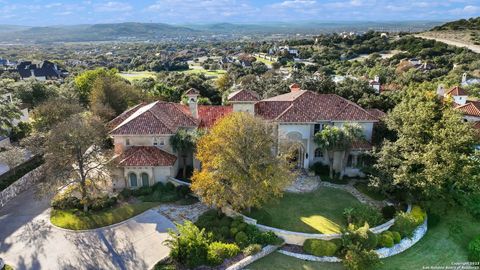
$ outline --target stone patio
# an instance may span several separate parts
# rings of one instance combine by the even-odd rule
[[[187,220],[194,222],[198,219],[199,216],[211,208],[200,202],[197,203],[189,205],[167,204],[162,205],[155,209],[160,213],[165,216],[172,221],[176,223],[182,223]]]
[[[317,176],[299,175],[292,185],[291,185],[284,190],[288,192],[299,193],[305,193],[313,191],[317,189],[320,185],[320,178]]]

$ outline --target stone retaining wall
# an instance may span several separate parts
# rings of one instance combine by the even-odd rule
[[[412,238],[406,238],[402,239],[399,243],[390,248],[382,248],[375,250],[379,257],[380,258],[385,258],[396,255],[408,249],[418,242],[426,233],[428,228],[426,219],[423,224],[419,226],[415,229],[414,234]],[[283,250],[279,250],[278,252],[288,256],[294,257],[302,260],[320,262],[341,262],[341,259],[337,257],[320,257],[312,255],[292,252],[287,251]]]
[[[11,200],[17,196],[17,195],[31,187],[31,186],[41,179],[44,173],[42,165],[26,174],[22,177],[0,192],[0,209],[4,206]]]
[[[234,264],[225,269],[227,270],[240,270],[244,268],[246,266],[270,254],[275,251],[278,247],[279,246],[269,245],[265,247],[261,250],[261,251],[253,255],[245,257],[245,258]]]
[[[167,181],[170,182],[176,186],[183,185],[191,186],[191,183],[186,182],[172,177],[169,177],[168,176]]]
[[[270,231],[274,232],[278,236],[285,240],[285,243],[290,244],[302,246],[305,240],[310,239],[314,239],[329,240],[341,238],[342,234],[318,234],[304,233],[285,230],[280,229],[264,225],[258,224],[256,220],[236,212],[231,209],[227,208],[223,208],[222,210],[226,215],[231,216],[242,216],[246,223],[254,225],[262,231]],[[387,230],[395,223],[395,219],[391,219],[385,223],[375,227],[369,229],[376,234],[378,234]],[[409,205],[407,212],[411,212],[411,206]]]

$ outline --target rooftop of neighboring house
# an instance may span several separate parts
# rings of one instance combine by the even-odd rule
[[[49,61],[44,61],[38,64],[35,64],[30,61],[23,61],[17,65],[16,70],[22,78],[27,78],[32,76],[39,77],[58,77],[56,78],[62,77],[62,71],[58,69],[57,65]]]
[[[468,93],[462,88],[458,86],[455,86],[453,87],[445,93],[445,95],[458,96],[468,96]]]
[[[465,115],[480,117],[480,101],[470,101],[465,104],[457,107],[455,108]]]
[[[378,122],[385,114],[379,110],[366,110],[354,103],[334,94],[320,94],[306,90],[301,90],[299,85],[293,84],[289,93],[261,100],[255,92],[247,90],[239,90],[229,95],[229,101],[233,103],[249,102],[254,103],[255,115],[265,119],[283,123],[312,123],[327,121],[347,122],[351,121],[362,122]],[[112,135],[143,135],[174,134],[180,128],[209,128],[217,121],[234,110],[231,106],[197,105],[198,118],[194,117],[188,105],[158,101],[147,104],[142,103],[124,112],[108,123]]]

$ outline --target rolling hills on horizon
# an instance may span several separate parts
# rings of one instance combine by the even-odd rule
[[[367,31],[372,29],[380,31],[423,31],[441,24],[441,22],[425,21],[413,21],[409,22],[293,22],[289,23],[283,22],[271,22],[251,24],[221,23],[173,25],[162,23],[143,23],[133,22],[102,24],[57,26],[34,27],[10,25],[0,25],[0,38],[1,42],[20,43],[78,42],[97,41],[108,41],[131,40],[135,41],[156,40],[191,37],[207,37],[211,35],[229,35],[229,36],[254,34],[314,34],[345,31]]]

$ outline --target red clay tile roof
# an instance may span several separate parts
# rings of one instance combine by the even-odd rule
[[[200,123],[199,127],[202,128],[209,128],[214,125],[216,121],[227,115],[233,111],[232,106],[215,106],[199,105],[198,108],[198,114],[200,119]]]
[[[345,99],[337,95],[331,94],[318,94],[311,91],[303,90],[299,90],[260,101],[255,106],[256,114],[268,120],[275,120],[281,122],[305,122],[332,121],[370,121],[375,122],[379,120],[374,116],[356,104]]]
[[[146,105],[146,103],[140,103],[140,104],[133,106],[135,107],[130,108],[109,122],[107,124],[107,128],[112,129],[119,125],[134,113],[140,108]]]
[[[445,93],[446,95],[457,96],[468,96],[468,94],[464,89],[459,87],[460,86],[456,86],[452,88]]]
[[[126,150],[126,151],[116,158],[116,160],[120,166],[174,166],[177,157],[158,148],[154,146],[132,146]]]
[[[248,90],[242,90],[244,89],[230,93],[228,96],[227,100],[231,102],[237,102],[248,101],[253,102],[251,101],[256,101],[260,100],[259,96],[256,92]]]
[[[378,109],[367,109],[367,112],[371,114],[371,115],[375,117],[379,120],[381,120],[385,118],[387,114],[384,112]]]
[[[457,107],[455,108],[464,114],[464,115],[475,116],[480,117],[480,101],[469,101],[469,102],[463,105]]]
[[[179,104],[157,101],[139,108],[113,129],[110,133],[113,135],[145,135],[168,134],[173,134],[181,127],[198,127],[198,119],[193,118],[187,106]]]

